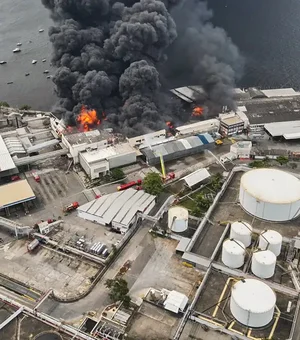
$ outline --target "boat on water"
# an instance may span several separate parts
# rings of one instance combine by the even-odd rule
[[[21,46],[23,44],[19,42],[20,43],[15,44],[18,46]]]
[[[46,62],[46,59],[42,59],[42,62]]]
[[[3,65],[8,63],[5,61],[0,61],[0,65]]]
[[[45,32],[44,31],[44,29],[39,29],[39,33]]]
[[[32,64],[36,64],[37,62],[37,60],[32,60]]]
[[[47,74],[49,73],[49,70],[43,70],[45,71],[42,73]]]
[[[21,52],[21,49],[19,48],[15,48],[13,51],[13,53],[16,53]]]

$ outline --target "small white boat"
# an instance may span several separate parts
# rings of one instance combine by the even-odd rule
[[[13,51],[13,53],[16,53],[21,52],[20,48],[15,48]]]
[[[36,64],[37,62],[37,60],[32,60],[32,64]]]
[[[52,75],[49,75],[48,74],[47,79],[51,79],[52,77]]]
[[[44,31],[44,29],[39,29],[39,33],[45,32]]]
[[[46,59],[42,59],[42,62],[46,62]]]
[[[47,74],[49,73],[49,70],[46,70],[42,73]]]
[[[15,44],[18,46],[22,46],[22,43],[18,42],[20,43]]]
[[[0,65],[3,65],[8,63],[5,61],[0,61]]]

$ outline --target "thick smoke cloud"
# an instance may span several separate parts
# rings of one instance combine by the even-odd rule
[[[213,26],[210,21],[212,18],[212,13],[207,7],[206,3],[198,0],[187,0],[182,2],[171,10],[171,14],[175,21],[177,27],[178,37],[169,49],[167,53],[168,57],[168,61],[161,70],[170,87],[183,86],[187,84],[194,85],[202,85],[210,101],[222,105],[233,106],[232,95],[232,88],[234,87],[236,78],[241,75],[243,65],[243,61],[237,48],[232,42],[223,29]]]
[[[231,90],[237,70],[238,52],[223,30],[213,27],[209,22],[211,15],[203,2],[196,0],[42,0],[43,4],[51,11],[51,15],[57,24],[48,31],[53,47],[53,63],[58,69],[53,79],[59,99],[58,111],[63,112],[66,120],[73,123],[82,105],[96,109],[100,118],[104,111],[110,123],[129,135],[137,134],[150,129],[158,129],[165,125],[165,120],[186,121],[190,114],[183,111],[178,101],[168,96],[166,88],[178,84],[187,85],[191,82],[202,84],[210,100],[223,104],[231,104]]]

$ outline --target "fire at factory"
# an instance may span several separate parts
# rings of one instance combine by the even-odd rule
[[[50,13],[56,25],[50,28],[49,35],[53,48],[52,64],[57,68],[53,80],[59,101],[56,106],[55,114],[63,117],[67,125],[73,126],[80,125],[84,131],[107,120],[105,125],[130,137],[164,128],[165,122],[169,121],[178,126],[192,119],[208,119],[217,113],[219,106],[233,107],[232,89],[239,74],[242,63],[238,50],[224,32],[212,26],[210,22],[212,14],[205,3],[199,0],[121,0],[117,1],[99,0],[70,0],[67,4],[63,1],[41,0]],[[181,94],[179,87],[188,84],[200,84],[196,96],[189,100],[187,92]],[[186,102],[193,103],[189,108],[185,106]],[[168,91],[176,87],[172,94]]]

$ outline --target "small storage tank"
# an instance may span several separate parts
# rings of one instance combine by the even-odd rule
[[[274,253],[272,251],[268,250],[263,250],[265,251],[259,251],[254,253],[252,257],[252,262],[251,269],[254,275],[261,278],[269,278],[273,276],[275,272],[276,262],[276,257]]]
[[[269,324],[272,320],[276,302],[276,296],[273,290],[266,284],[260,281],[253,279],[245,279],[239,281],[232,286],[230,302],[230,309],[232,314],[237,321],[246,326],[256,328],[263,327]]]
[[[183,207],[175,206],[176,207],[171,207],[168,212],[168,229],[178,233],[186,231],[188,228],[188,222],[189,214],[187,209]]]
[[[245,246],[245,247],[249,247],[251,243],[251,240],[252,228],[250,224],[244,221],[236,221],[231,224],[230,235],[230,239],[234,238],[233,239],[241,241]]]
[[[280,254],[282,245],[282,238],[281,234],[276,231],[272,230],[268,230],[263,232],[262,232],[260,236],[259,237],[259,249],[263,250],[267,249],[271,251],[277,256]]]
[[[228,239],[223,242],[222,251],[222,262],[227,266],[231,268],[237,268],[241,267],[244,263],[245,255],[245,248],[244,244],[240,241],[232,239]]]

